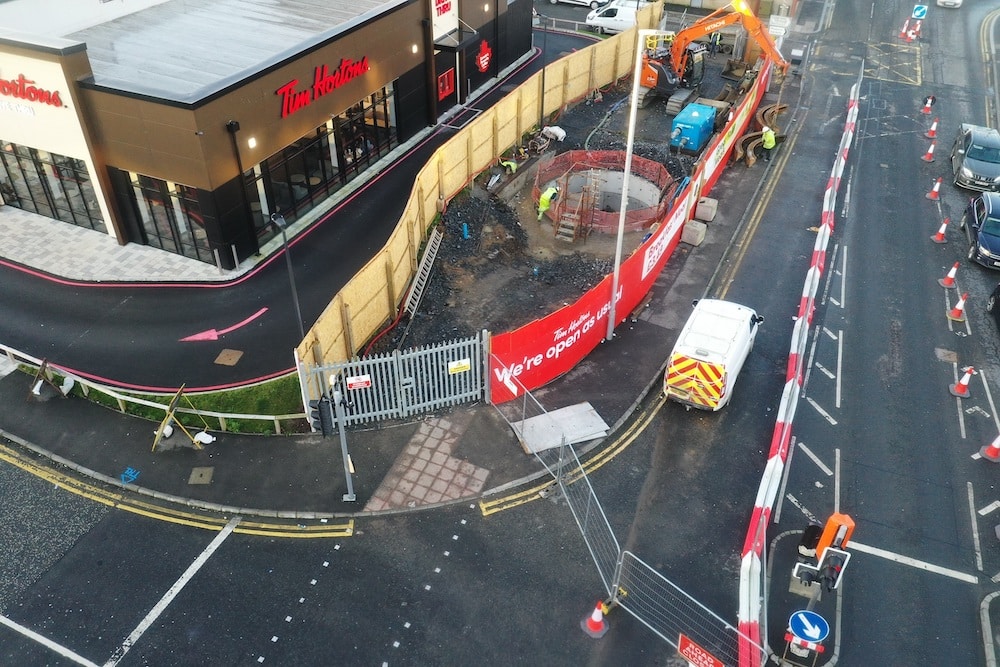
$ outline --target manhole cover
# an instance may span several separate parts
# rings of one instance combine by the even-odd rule
[[[210,484],[213,475],[214,467],[194,467],[189,479],[189,485],[205,485]]]
[[[240,351],[229,349],[223,349],[218,356],[215,361],[216,364],[230,366],[235,366],[241,358],[243,353]]]

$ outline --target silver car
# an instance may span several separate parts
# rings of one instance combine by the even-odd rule
[[[996,129],[968,124],[961,124],[952,149],[951,158],[954,175],[954,182],[959,186],[976,191],[1000,191],[1000,133]]]

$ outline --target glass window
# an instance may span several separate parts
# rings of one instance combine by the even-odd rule
[[[199,202],[197,189],[130,172],[135,202],[146,244],[161,249],[205,262],[215,262],[205,229]]]
[[[101,214],[86,165],[82,160],[10,143],[0,140],[0,191],[8,204],[68,223],[106,233],[107,229]]]

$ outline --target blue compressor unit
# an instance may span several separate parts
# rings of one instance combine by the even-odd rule
[[[697,152],[701,150],[713,134],[716,111],[715,107],[696,103],[692,103],[687,106],[679,113],[675,117],[672,123],[670,146],[688,152]]]

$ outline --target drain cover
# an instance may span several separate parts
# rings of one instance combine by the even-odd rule
[[[213,477],[214,466],[209,467],[194,467],[189,478],[189,485],[206,485],[211,483],[212,475]]]
[[[223,349],[217,357],[215,361],[216,364],[230,366],[235,366],[241,358],[244,352],[230,349]]]

